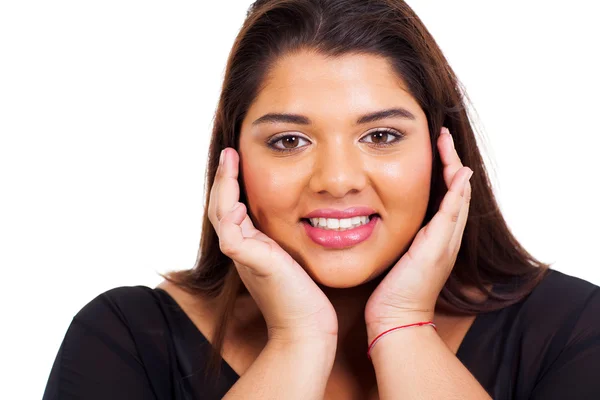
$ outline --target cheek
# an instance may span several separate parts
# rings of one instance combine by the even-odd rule
[[[384,264],[392,262],[399,254],[405,250],[419,230],[425,217],[429,201],[431,176],[431,156],[429,152],[410,152],[383,166],[373,178],[375,190],[383,206],[383,217],[385,222],[382,226],[385,232],[386,237],[390,239],[384,246],[387,250],[382,252],[386,256]]]
[[[383,236],[387,239],[382,241],[377,256],[373,258],[375,260],[374,273],[379,273],[392,264],[404,253],[421,227],[426,214],[430,192],[431,168],[430,158],[425,153],[420,160],[411,157],[388,163],[373,178],[373,184],[383,208],[383,216],[385,223],[381,225]]]
[[[243,164],[242,166],[244,183],[251,217],[254,223],[265,231],[270,231],[269,226],[276,220],[285,220],[290,218],[297,205],[303,185],[301,177],[297,174],[297,170],[288,170],[280,166],[254,165]]]
[[[415,207],[424,202],[426,207],[429,198],[431,175],[431,157],[425,154],[421,157],[404,157],[395,161],[387,163],[383,165],[379,164],[377,172],[372,174],[372,179],[382,201],[386,209],[396,209],[400,208],[405,209],[412,204]]]

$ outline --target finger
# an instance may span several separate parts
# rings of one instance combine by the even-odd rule
[[[215,230],[216,230],[218,234],[218,219],[216,216],[217,193],[219,188],[219,184],[221,180],[223,168],[221,166],[223,159],[225,149],[223,149],[220,154],[219,158],[219,162],[212,185],[210,189],[208,209],[208,217]]]
[[[469,168],[465,167],[456,173],[451,185],[448,191],[442,200],[439,211],[435,214],[431,220],[419,233],[415,239],[409,250],[409,255],[411,259],[426,263],[435,263],[450,253],[449,243],[455,230],[463,203],[463,189],[470,172]]]
[[[222,161],[219,167],[218,175],[219,179],[216,195],[216,206],[215,210],[217,219],[220,220],[224,214],[228,212],[238,203],[240,191],[238,181],[238,167],[239,157],[236,151],[231,148],[225,148],[222,154]]]
[[[255,228],[248,214],[246,214],[246,215],[240,226],[241,226],[243,236],[246,237],[255,237],[258,232]]]
[[[468,181],[464,189],[463,199],[463,203],[454,232],[450,241],[450,249],[453,249],[453,254],[457,255],[461,245],[464,232],[467,223],[470,206],[471,192],[471,185]]]
[[[209,198],[209,208],[208,217],[218,235],[219,219],[231,204],[237,204],[240,192],[238,180],[239,170],[239,156],[235,150],[227,148],[222,151],[219,164],[211,190]],[[241,223],[242,233],[245,237],[254,237],[257,232],[248,214]],[[231,154],[233,152],[233,161]]]
[[[269,243],[249,237],[244,237],[241,224],[247,216],[245,204],[241,203],[237,203],[231,211],[222,216],[218,223],[219,243],[221,252],[230,258],[236,261],[236,267],[240,269],[240,264],[249,269],[249,271],[241,270],[240,273],[250,272],[255,275],[264,277],[270,275],[270,270],[267,268],[270,263],[265,263],[264,255],[271,253],[271,247]]]
[[[455,148],[453,138],[446,127],[442,127],[442,133],[438,139],[438,146],[443,167],[443,174],[447,189],[450,188],[453,178],[463,165]]]

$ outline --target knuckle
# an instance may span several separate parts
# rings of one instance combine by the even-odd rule
[[[214,225],[219,220],[216,220],[215,215],[216,215],[215,210],[211,207],[209,206],[207,214],[209,221]],[[216,229],[216,226],[215,227]]]
[[[230,243],[226,241],[221,240],[219,243],[219,246],[222,253],[230,257],[235,256],[237,253],[237,249]]]
[[[220,231],[219,228],[219,221],[213,216],[209,216],[209,220],[214,229],[217,234],[218,235]]]
[[[218,179],[222,176],[223,172],[223,170],[220,165],[218,165],[215,174],[215,178],[214,183],[217,183]]]
[[[461,212],[453,212],[450,214],[451,220],[454,223],[458,222],[459,217],[460,213]]]
[[[468,204],[470,203],[472,196],[472,190],[471,185],[468,185],[464,195],[464,201]]]

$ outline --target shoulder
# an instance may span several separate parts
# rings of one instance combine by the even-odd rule
[[[168,346],[170,339],[170,310],[166,308],[166,299],[162,299],[159,292],[146,286],[124,286],[108,290],[98,295],[90,301],[74,316],[65,336],[65,345],[87,351],[96,351],[93,349],[101,349],[130,357],[139,361],[143,360],[147,356],[154,357],[154,354],[163,354]]]
[[[74,322],[93,325],[104,325],[110,321],[119,322],[124,325],[130,326],[143,322],[147,323],[158,322],[161,318],[160,304],[161,300],[155,290],[145,286],[124,286],[111,289],[100,294],[87,303],[74,317]]]
[[[154,297],[154,290],[148,287],[139,285],[140,286],[125,286],[113,288],[99,294],[90,300],[90,302],[81,310],[96,309],[106,307],[110,308],[135,304],[142,304],[146,303]]]
[[[600,287],[585,280],[552,269],[549,273],[524,301],[516,317],[519,335],[515,343],[519,342],[520,350],[519,355],[524,371],[535,370],[535,374],[530,375],[531,399],[585,398],[596,398],[600,392],[600,382],[595,375],[600,368]]]
[[[588,318],[595,313],[600,316],[600,287],[583,279],[565,274],[556,270],[550,270],[546,276],[522,303],[521,313],[526,320],[542,324],[562,325],[566,323],[575,328],[577,323],[592,323],[596,329],[600,329],[600,318]]]
[[[169,394],[172,388],[171,375],[164,372],[170,370],[172,364],[169,358],[169,330],[161,306],[157,291],[143,286],[115,288],[100,294],[87,303],[74,317],[68,328],[53,365],[43,399],[67,398],[106,399],[170,398]]]
[[[573,356],[578,357],[581,352],[589,354],[591,348],[597,355],[600,348],[600,287],[582,279],[551,269],[548,274],[522,303],[516,305],[518,311],[514,316],[516,325],[521,334],[523,355],[529,355],[531,360],[541,360],[540,369],[543,371],[558,360]]]
[[[532,297],[541,296],[545,294],[567,294],[572,298],[585,298],[593,292],[597,291],[600,287],[588,281],[556,270],[550,269],[545,277],[536,288],[532,292]]]

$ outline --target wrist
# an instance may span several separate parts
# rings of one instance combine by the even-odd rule
[[[298,362],[305,360],[311,362],[313,359],[326,368],[331,368],[334,361],[337,348],[337,340],[334,340],[330,337],[324,337],[320,338],[314,337],[293,340],[278,338],[270,338],[267,342],[266,347],[280,354],[286,354],[288,359],[292,359]]]
[[[337,332],[324,332],[313,329],[283,328],[267,327],[268,335],[268,341],[276,343],[295,345],[328,344],[326,345],[337,344],[338,337]]]
[[[397,327],[409,325],[422,322],[433,321],[434,314],[431,312],[413,311],[415,312],[406,312],[402,314],[387,318],[381,318],[376,321],[372,321],[366,325],[367,331],[368,344],[369,346],[376,337],[386,331]],[[419,329],[424,327],[414,327],[401,328],[404,329]]]
[[[337,347],[337,336],[331,335],[325,335],[321,336],[317,335],[297,335],[287,336],[277,335],[270,335],[267,343],[272,347],[280,349],[288,349],[293,350],[297,349],[307,351],[313,350],[335,355]]]
[[[431,347],[432,340],[441,340],[434,327],[427,325],[422,326],[413,326],[396,330],[389,333],[381,337],[371,348],[369,352],[369,356],[374,364],[379,361],[390,358],[390,360],[397,359],[399,354],[406,356],[411,353],[419,352],[418,348],[427,348]]]

